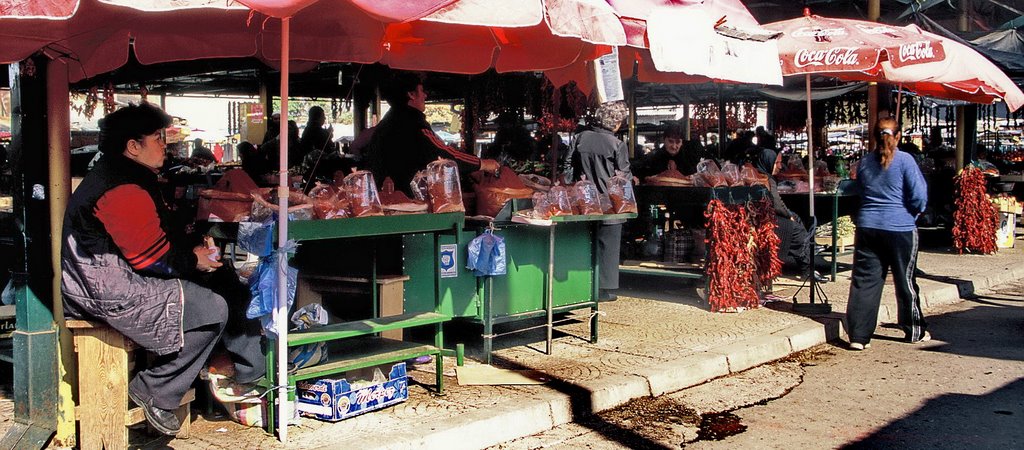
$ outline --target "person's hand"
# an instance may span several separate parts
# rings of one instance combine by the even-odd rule
[[[194,247],[193,251],[197,258],[197,262],[196,269],[202,272],[212,272],[223,265],[223,263],[219,261],[220,257],[216,248],[211,248],[201,245]]]
[[[493,173],[491,174],[497,173],[500,168],[500,164],[496,161],[492,159],[481,159],[480,166],[480,170],[481,170],[487,173]]]
[[[639,185],[640,183],[640,181],[638,177],[634,176],[632,181],[634,185]]]

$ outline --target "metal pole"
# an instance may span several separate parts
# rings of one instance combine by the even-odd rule
[[[805,74],[805,92],[807,97],[806,106],[807,117],[806,122],[808,159],[809,187],[809,215],[812,226],[810,230],[811,242],[809,246],[810,262],[808,272],[809,288],[809,302],[813,304],[815,300],[814,253],[814,246],[813,237],[815,233],[815,227],[813,226],[815,219],[815,208],[814,163],[813,124],[810,74]]]
[[[549,229],[549,253],[546,297],[546,318],[547,322],[546,339],[546,354],[552,354],[553,318],[553,295],[554,273],[554,259],[555,225],[553,222]]]
[[[282,24],[280,95],[281,99],[281,127],[279,152],[278,223],[277,285],[278,291],[274,314],[277,327],[277,376],[279,415],[278,435],[281,442],[286,443],[288,434],[288,424],[290,416],[290,401],[288,397],[288,376],[287,369],[288,347],[287,341],[288,337],[288,292],[287,275],[288,263],[284,248],[287,242],[288,232],[288,138],[287,126],[288,116],[289,48],[290,19],[284,17]]]

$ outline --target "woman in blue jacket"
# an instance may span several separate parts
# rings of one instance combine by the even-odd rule
[[[877,325],[877,317],[883,288],[888,271],[892,270],[897,303],[899,326],[904,330],[908,342],[922,342],[930,339],[920,304],[919,289],[915,276],[918,250],[918,233],[915,222],[917,216],[925,209],[927,198],[926,182],[912,155],[896,149],[900,138],[899,124],[892,118],[883,118],[878,120],[875,130],[880,145],[877,150],[866,155],[859,164],[856,178],[861,189],[862,205],[856,219],[855,250],[852,280],[847,311],[848,331],[851,350],[863,350],[869,347],[871,338]]]

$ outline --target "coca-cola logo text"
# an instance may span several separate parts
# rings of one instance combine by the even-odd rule
[[[397,394],[397,390],[393,385],[385,388],[381,387],[364,389],[357,392],[355,399],[355,403],[360,404],[365,404],[373,401],[377,401],[389,398],[393,398]]]
[[[896,29],[886,26],[882,25],[872,26],[860,24],[855,24],[856,27],[862,32],[869,35],[886,34],[897,36],[900,35]]]
[[[855,48],[851,47],[838,47],[825,50],[819,50],[801,49],[797,51],[794,60],[795,66],[801,68],[809,66],[856,66],[859,62],[858,54]]]
[[[901,62],[912,61],[922,61],[934,59],[936,58],[934,49],[930,41],[919,41],[914,43],[904,44],[899,47],[899,59]]]

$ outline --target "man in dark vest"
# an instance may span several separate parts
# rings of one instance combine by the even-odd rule
[[[190,279],[213,275],[223,266],[214,249],[184,235],[184,227],[175,223],[161,196],[156,175],[165,158],[164,130],[171,122],[170,117],[154,105],[144,103],[125,107],[110,114],[100,121],[99,149],[104,155],[72,195],[64,218],[62,242],[62,291],[66,317],[104,322],[156,356],[151,363],[131,380],[128,387],[129,397],[142,408],[149,423],[163,434],[176,435],[181,425],[173,412],[199,373],[225,329],[229,314],[229,307],[224,297]],[[266,365],[254,362],[260,355],[259,334],[243,333],[231,340],[225,337],[225,345],[234,357],[249,352],[248,362],[236,363],[236,381],[251,382],[263,376]]]

